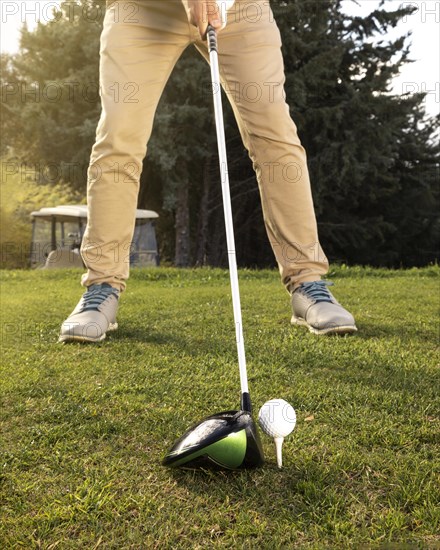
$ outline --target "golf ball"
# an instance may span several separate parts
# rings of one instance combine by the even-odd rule
[[[295,427],[296,423],[296,414],[294,408],[289,403],[282,399],[272,399],[268,401],[260,408],[258,416],[259,423],[263,431],[268,435],[275,438],[280,437],[285,437],[291,433]]]

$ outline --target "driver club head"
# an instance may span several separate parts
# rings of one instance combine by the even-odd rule
[[[225,411],[209,416],[193,426],[180,437],[169,451],[163,460],[162,465],[170,467],[195,468],[212,468],[232,470],[254,468],[263,464],[264,460],[263,452],[256,425],[249,411],[241,410],[237,411]]]

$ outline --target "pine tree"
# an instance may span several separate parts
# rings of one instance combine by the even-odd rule
[[[436,214],[436,195],[435,176],[439,160],[438,152],[431,140],[440,120],[427,120],[421,105],[423,96],[403,97],[390,95],[391,80],[408,60],[410,53],[406,36],[390,42],[379,39],[411,11],[411,7],[401,7],[388,12],[382,6],[367,17],[349,17],[342,12],[341,0],[291,1],[282,3],[276,11],[283,36],[287,78],[287,98],[308,155],[321,239],[329,257],[345,261],[378,265],[422,264],[435,259],[435,231],[439,224]]]

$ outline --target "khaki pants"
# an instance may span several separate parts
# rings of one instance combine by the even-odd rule
[[[140,176],[157,106],[166,83],[177,61],[187,46],[191,44],[208,60],[207,44],[201,41],[196,28],[190,25],[181,0],[117,0],[108,2],[101,39],[100,62],[100,76],[102,112],[88,170],[88,223],[81,250],[88,271],[82,278],[82,285],[106,282],[123,291],[129,274],[129,250],[133,234]],[[301,144],[284,97],[284,69],[281,51],[281,38],[267,0],[238,0],[229,14],[227,27],[219,33],[219,51],[222,82],[235,114],[244,144],[254,165],[258,181],[266,230],[279,267],[283,284],[290,290],[302,282],[318,280],[329,270],[327,260],[319,244],[305,152]]]

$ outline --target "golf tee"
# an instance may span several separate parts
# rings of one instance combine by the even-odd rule
[[[284,437],[274,437],[274,439],[276,450],[277,464],[280,469],[282,468],[282,446],[284,441]]]

